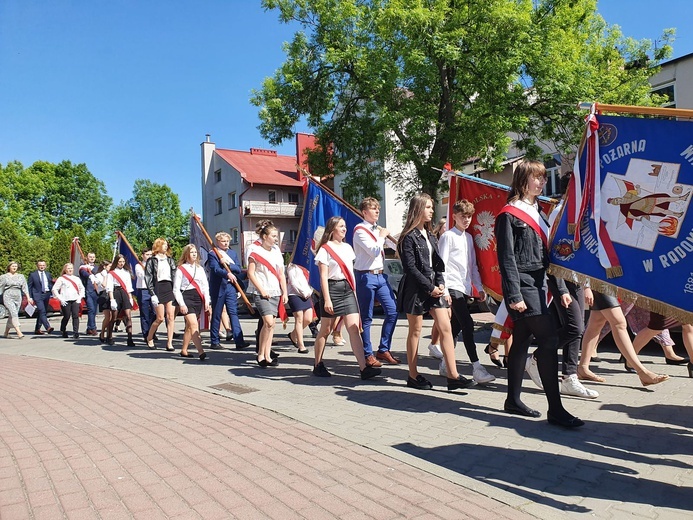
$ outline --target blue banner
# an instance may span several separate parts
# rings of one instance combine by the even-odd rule
[[[304,208],[295,248],[292,257],[292,262],[307,269],[310,273],[310,284],[315,290],[320,291],[320,280],[318,270],[314,263],[315,248],[319,242],[324,230],[326,222],[333,216],[340,216],[345,220],[347,228],[346,241],[351,244],[353,239],[353,228],[364,219],[328,189],[316,182],[309,180],[305,196]]]
[[[551,246],[551,271],[566,279],[581,280],[590,279],[593,288],[605,293],[635,299],[636,305],[693,323],[693,216],[689,211],[693,189],[693,122],[663,119],[597,116],[590,127],[597,132],[593,145],[585,144],[575,168],[579,175],[578,186],[573,188],[574,208],[587,207],[582,214],[565,210],[554,230]],[[576,249],[573,230],[568,224],[579,221],[580,244]]]
[[[139,261],[137,257],[130,248],[128,244],[124,238],[124,235],[120,232],[118,232],[118,235],[116,247],[116,254],[121,254],[125,257],[126,261],[130,268],[130,271],[133,277],[135,276],[135,268]]]

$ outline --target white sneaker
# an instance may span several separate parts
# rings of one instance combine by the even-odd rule
[[[473,367],[473,380],[477,383],[489,383],[497,379],[487,371],[483,365],[480,364]]]
[[[537,364],[536,360],[533,355],[534,354],[529,354],[527,358],[526,364],[525,368],[527,373],[533,382],[540,390],[544,390],[539,373]]]
[[[598,392],[585,387],[578,379],[576,373],[563,378],[560,387],[561,394],[586,398],[591,399],[597,398],[600,394]]]
[[[447,377],[447,369],[446,364],[444,359],[441,359],[439,367],[439,374],[444,377]]]
[[[437,359],[443,359],[443,354],[441,349],[439,345],[435,344],[431,344],[428,346],[429,354],[430,356]]]

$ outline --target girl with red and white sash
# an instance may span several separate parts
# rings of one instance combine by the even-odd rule
[[[254,305],[262,319],[263,325],[258,338],[258,345],[257,362],[260,367],[275,366],[279,363],[271,357],[271,346],[274,332],[275,318],[278,314],[284,321],[286,314],[284,306],[288,300],[283,257],[278,247],[275,247],[279,238],[279,232],[273,224],[269,223],[257,230],[261,242],[260,247],[254,247],[248,258],[248,266],[247,273],[249,284],[246,293],[252,295]]]
[[[114,259],[106,279],[106,288],[110,302],[111,314],[107,327],[108,327],[106,342],[111,346],[114,342],[112,338],[113,327],[117,318],[121,313],[125,314],[126,333],[128,337],[127,346],[135,346],[132,336],[132,326],[131,311],[133,304],[133,298],[132,275],[128,264],[125,258],[122,254],[118,254]]]
[[[201,362],[206,358],[200,334],[198,317],[202,312],[211,313],[211,308],[208,281],[204,270],[199,263],[197,247],[193,244],[189,244],[184,247],[174,275],[173,294],[179,306],[179,313],[184,316],[185,326],[182,346],[180,356],[186,358],[195,357],[187,351],[191,339],[197,349]]]
[[[355,279],[353,269],[355,254],[353,249],[345,240],[347,230],[345,221],[340,217],[332,217],[327,221],[323,235],[317,247],[315,261],[320,273],[322,296],[321,300],[322,314],[320,329],[315,342],[315,365],[312,373],[319,377],[331,377],[330,373],[326,368],[322,360],[327,337],[331,330],[334,320],[342,315],[350,340],[350,344],[359,364],[361,379],[365,380],[381,374],[381,369],[366,364],[360,332],[360,317],[355,292]]]
[[[309,273],[304,267],[290,263],[286,270],[288,298],[289,306],[292,312],[294,319],[294,329],[288,335],[293,345],[298,349],[298,353],[304,354],[308,352],[304,344],[303,330],[313,321],[314,312],[312,299],[313,289],[309,283]]]
[[[504,410],[508,413],[531,417],[539,417],[541,413],[530,408],[521,401],[520,396],[528,349],[532,334],[539,345],[534,354],[549,407],[547,416],[549,423],[571,428],[582,426],[584,422],[568,413],[562,404],[558,380],[558,325],[550,315],[547,303],[546,270],[548,266],[548,224],[539,212],[537,198],[541,195],[547,179],[545,167],[541,162],[524,160],[516,168],[506,205],[498,215],[495,226],[498,256],[504,299],[513,323],[513,345],[508,356],[508,387]],[[561,295],[561,305],[568,307],[572,300],[568,293]]]
[[[61,274],[55,282],[52,289],[53,296],[59,300],[61,304],[61,309],[63,316],[60,327],[63,338],[68,338],[66,328],[71,316],[72,320],[74,339],[79,339],[79,311],[82,300],[85,296],[85,289],[80,278],[74,275],[74,267],[72,263],[66,263],[63,267]]]

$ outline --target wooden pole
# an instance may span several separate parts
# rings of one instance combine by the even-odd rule
[[[224,267],[229,274],[231,271],[227,264],[221,261],[221,256],[218,249],[214,244],[210,236],[206,230],[199,217],[195,214],[192,215],[209,244],[212,248],[220,262]],[[244,292],[236,280],[233,284],[242,298],[244,303],[248,309],[251,315],[255,314],[255,310],[252,306]]]
[[[622,105],[615,105],[598,103],[594,103],[596,110],[602,112],[627,113],[645,115],[654,115],[666,117],[674,117],[693,118],[693,109],[666,108],[660,107],[649,107]],[[577,108],[584,110],[590,110],[593,103],[585,102],[577,104]]]
[[[133,255],[135,259],[137,259],[139,264],[144,268],[144,264],[140,261],[139,257],[131,245],[126,238],[124,234],[120,231],[116,231],[117,236],[122,239],[130,251]]]

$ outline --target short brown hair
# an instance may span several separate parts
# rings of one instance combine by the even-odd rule
[[[453,206],[453,214],[473,215],[475,211],[475,207],[472,203],[465,199],[457,200]]]
[[[380,204],[378,200],[376,198],[372,197],[366,197],[361,201],[360,206],[360,210],[362,211],[366,209],[375,208],[380,208]]]

